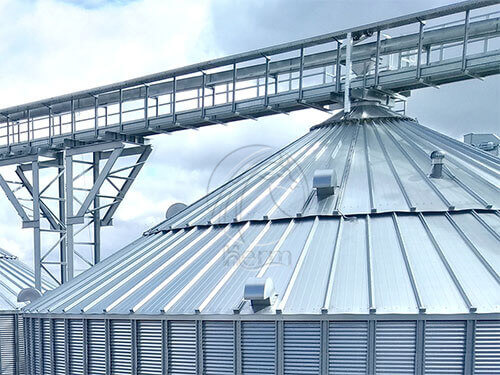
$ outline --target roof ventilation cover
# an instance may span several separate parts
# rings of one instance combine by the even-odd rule
[[[432,178],[442,178],[442,173],[445,155],[444,151],[438,150],[436,150],[432,152],[430,156],[431,160],[432,168],[430,176]]]
[[[182,203],[173,203],[168,209],[166,213],[166,219],[169,219],[176,215],[182,211],[187,207],[186,204]]]
[[[249,278],[245,284],[244,293],[244,299],[250,301],[254,310],[254,311],[258,311],[273,304],[276,296],[274,285],[271,278]]]
[[[335,187],[337,184],[337,177],[335,171],[331,169],[325,169],[323,170],[315,170],[313,178],[313,188],[315,188],[317,193],[318,199],[322,199],[329,196],[334,194]]]
[[[41,295],[41,294],[37,289],[29,287],[30,288],[25,288],[20,291],[17,297],[17,302],[21,303],[22,302],[33,302],[42,296]]]

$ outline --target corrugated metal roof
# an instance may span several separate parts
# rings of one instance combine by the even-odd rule
[[[294,217],[299,213],[303,215],[354,214],[380,212],[419,212],[493,208],[500,209],[500,172],[499,159],[470,146],[433,131],[409,119],[384,117],[377,119],[338,121],[334,118],[314,128],[306,135],[248,171],[211,193],[161,225],[159,229],[211,223],[229,223],[235,220],[260,220],[267,216],[272,219]],[[338,178],[338,193],[322,200],[315,199],[312,184],[314,172],[319,169],[334,169]],[[430,153],[435,150],[444,150],[446,154],[444,178],[440,179],[429,178],[431,167]]]
[[[75,279],[27,307],[26,312],[146,314],[232,314],[236,308],[243,314],[254,314],[249,302],[243,303],[244,286],[250,277],[272,278],[277,294],[277,302],[255,314],[315,314],[420,313],[453,314],[473,312],[488,313],[500,311],[500,230],[499,159],[428,129],[411,120],[378,108],[358,107],[349,116],[339,115],[314,128],[311,132],[150,231],[144,236]],[[311,187],[314,171],[333,168],[338,177],[338,187],[333,195],[320,200]],[[446,151],[444,176],[441,180],[428,177],[431,167],[429,155],[436,148]]]
[[[274,313],[276,309],[295,314],[320,313],[326,309],[330,313],[367,313],[372,309],[379,313],[417,313],[424,310],[429,313],[495,312],[500,311],[500,291],[499,282],[500,256],[498,250],[500,219],[498,212],[470,212],[455,213],[428,213],[373,214],[354,217],[320,217],[241,223],[188,228],[144,237],[83,274],[74,281],[46,294],[43,299],[29,306],[29,311],[43,311],[75,313],[127,313],[131,310],[137,313],[157,314],[163,311],[174,314],[191,314],[196,310],[209,314],[229,314],[242,302],[244,286],[248,278],[258,276],[272,278],[279,298],[272,308],[260,313]],[[252,312],[247,305],[241,313]]]
[[[34,274],[26,265],[17,259],[17,257],[0,248],[0,311],[9,311],[17,309],[25,305],[24,303],[21,304],[17,302],[17,295],[23,288],[34,287]],[[42,287],[42,291],[44,292],[55,287],[54,283],[44,280]]]

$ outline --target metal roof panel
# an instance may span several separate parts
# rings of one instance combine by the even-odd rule
[[[364,119],[363,112],[355,109],[349,117],[335,117],[311,129],[309,133],[256,165],[146,233],[139,239],[65,285],[27,307],[26,312],[42,311],[98,314],[104,312],[112,314],[231,314],[235,310],[242,314],[412,314],[416,313],[459,314],[469,312],[499,312],[500,222],[500,163],[499,159],[426,128],[407,118],[382,111],[380,116]],[[277,298],[271,305],[257,312],[243,298],[245,285],[250,277],[271,278]],[[332,195],[317,195],[311,184],[316,170],[334,170],[337,180]],[[437,149],[445,151],[443,178],[429,178],[431,167],[430,153]]]

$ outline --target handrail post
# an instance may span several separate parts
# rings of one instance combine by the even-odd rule
[[[121,87],[119,90],[119,124],[120,132],[123,132],[123,90]]]
[[[423,31],[425,23],[425,21],[423,21],[419,20],[419,37],[418,41],[417,62],[417,79],[418,81],[421,77],[421,59],[423,40]]]
[[[377,34],[376,48],[375,67],[375,72],[374,85],[376,88],[379,84],[379,65],[380,53],[381,35],[381,31],[379,30],[378,29]]]
[[[465,13],[464,35],[463,47],[462,56],[462,71],[466,71],[466,59],[468,42],[469,34],[469,27],[470,11],[468,8]]]
[[[264,105],[266,108],[269,104],[269,94],[268,89],[269,83],[270,63],[270,59],[268,56],[264,56],[266,60],[265,76],[265,80],[264,99]]]
[[[8,152],[10,152],[10,126],[9,115],[6,115],[6,126],[7,142]]]
[[[144,108],[144,116],[145,126],[143,126],[147,129],[149,126],[148,103],[149,95],[149,85],[145,84],[145,89]]]
[[[76,125],[75,110],[75,104],[74,99],[71,99],[71,135],[74,140],[75,138]]]
[[[177,83],[176,76],[173,77],[172,85],[173,89],[172,87],[171,104],[172,122],[174,125],[177,121],[176,120],[176,87]]]
[[[48,122],[49,140],[49,145],[52,145],[53,141],[53,119],[52,106],[49,106],[48,109],[49,113],[48,118]]]
[[[236,111],[236,78],[237,73],[236,63],[233,63],[233,68],[232,75],[233,73],[232,82],[232,112],[235,113]]]
[[[303,80],[304,60],[304,47],[301,47],[300,50],[300,59],[299,78],[299,100],[302,100],[303,98]]]
[[[338,39],[337,41],[337,47],[336,66],[336,74],[335,72],[336,77],[336,81],[335,83],[336,87],[336,91],[337,93],[340,92],[340,85],[341,67],[340,63],[341,51],[341,43]]]
[[[28,144],[32,145],[31,144],[31,139],[30,132],[31,134],[30,127],[30,111],[28,108],[27,113],[27,138]]]
[[[98,99],[98,95],[95,95],[94,98],[94,118],[95,116],[94,125],[94,135],[97,139],[98,135],[99,118],[98,111],[99,106]]]
[[[349,113],[351,109],[350,94],[350,84],[351,68],[352,62],[351,64],[352,42],[352,32],[348,32],[346,40],[346,73],[345,79],[344,96],[344,112]]]
[[[201,98],[201,117],[202,119],[205,118],[206,111],[205,110],[205,101],[206,77],[206,73],[204,72],[202,72],[202,79]]]

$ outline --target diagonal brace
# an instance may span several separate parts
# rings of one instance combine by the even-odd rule
[[[113,150],[108,160],[99,175],[92,188],[83,202],[79,210],[76,215],[76,217],[83,217],[94,200],[104,182],[110,173],[112,168],[120,156],[124,148],[125,147],[121,146]]]
[[[151,145],[146,145],[148,146],[144,146],[144,150],[138,160],[136,164],[129,173],[128,178],[125,182],[122,187],[118,192],[114,202],[112,206],[108,209],[102,220],[102,225],[107,226],[111,224],[113,215],[115,213],[124,197],[130,188],[135,178],[136,178],[152,151]]]
[[[0,176],[0,185],[4,191],[7,197],[21,218],[24,222],[30,221],[30,220],[25,211],[21,205],[19,201],[15,195],[12,191],[8,184],[5,180],[1,174]]]
[[[57,220],[55,216],[50,209],[44,202],[40,200],[40,208],[43,214],[49,222],[52,229],[60,229],[60,225]],[[16,167],[16,173],[24,186],[33,199],[33,188],[20,166]]]

